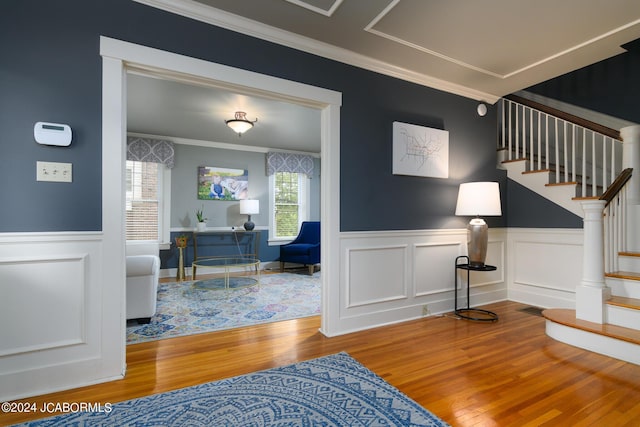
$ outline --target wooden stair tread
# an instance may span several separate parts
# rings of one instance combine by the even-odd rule
[[[550,183],[545,184],[545,186],[549,187],[554,186],[573,185],[577,185],[579,183],[575,181],[568,181],[568,182]]]
[[[582,197],[574,197],[571,199],[575,201],[586,200],[598,200],[601,198],[598,196],[586,196]]]
[[[632,252],[622,251],[624,252],[619,252],[620,257],[621,256],[636,257],[640,257],[640,252]]]
[[[605,303],[612,305],[618,306],[631,309],[640,310],[640,299],[618,296],[613,296]]]
[[[617,272],[606,273],[605,276],[607,277],[624,279],[640,281],[640,273],[634,272],[621,271],[617,271]]]
[[[590,322],[576,318],[575,310],[567,309],[546,309],[541,313],[545,318],[556,323],[582,330],[588,332],[594,333],[621,340],[635,344],[640,345],[640,330],[632,329],[610,324],[601,324]]]
[[[500,163],[508,163],[517,162],[526,161],[529,159],[525,158],[516,158],[518,159],[505,160]]]
[[[552,171],[551,169],[540,169],[538,170],[531,170],[522,172],[522,174],[526,174],[543,173],[548,173]]]

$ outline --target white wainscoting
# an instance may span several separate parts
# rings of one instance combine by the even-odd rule
[[[575,295],[576,287],[580,284],[582,276],[583,246],[583,229],[527,229],[509,228],[508,233],[508,254],[507,258],[508,272],[507,279],[509,290],[508,299],[544,308],[575,308]]]
[[[117,317],[124,317],[123,313],[113,312],[104,314],[105,294],[119,295],[124,303],[124,285],[106,281],[103,269],[103,242],[101,233],[46,233],[0,234],[0,351],[0,401],[15,399],[122,377],[122,357],[119,342],[124,340],[124,319],[120,322]],[[111,335],[104,322],[115,320],[120,330]]]
[[[457,256],[466,254],[466,229],[446,230],[394,231],[368,232],[347,232],[340,235],[340,255],[341,259],[339,329],[343,333],[424,317],[425,310],[430,315],[453,311],[454,302],[455,262]],[[485,304],[506,299],[507,293],[504,277],[506,234],[503,229],[491,230],[487,262],[498,267],[495,272],[485,273],[472,272],[471,299],[472,305]],[[460,276],[459,287],[466,290],[466,273]],[[459,305],[466,304],[466,299],[459,295]]]

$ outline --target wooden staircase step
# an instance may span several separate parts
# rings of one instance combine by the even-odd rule
[[[555,186],[572,185],[576,185],[579,183],[575,181],[569,181],[567,182],[551,183],[545,184],[545,186],[550,187]]]
[[[529,159],[523,158],[515,158],[517,159],[505,160],[500,163],[508,163],[519,162],[526,161]]]
[[[617,271],[617,272],[606,273],[605,276],[607,277],[623,279],[640,281],[640,273],[636,272],[621,271]]]
[[[539,170],[530,170],[522,172],[524,174],[542,173],[548,173],[552,171],[549,169],[541,169]]]
[[[627,328],[609,324],[601,324],[590,322],[576,318],[576,314],[575,310],[567,309],[546,309],[541,313],[545,318],[556,323],[588,332],[603,335],[612,338],[617,339],[635,344],[640,345],[640,330]]]
[[[624,252],[619,252],[620,257],[621,256],[636,257],[640,257],[640,252],[630,252],[622,251]]]
[[[526,170],[522,172],[523,175],[541,173],[549,174],[549,181],[554,180],[556,173],[559,168],[560,179],[564,178],[564,166],[558,166],[554,164],[550,164],[548,168],[531,170]],[[578,179],[575,181],[551,182],[545,185],[550,187],[555,186],[571,185],[576,187],[576,193],[582,193],[583,175],[579,174],[575,175],[571,174],[572,177]],[[601,195],[603,191],[602,185],[597,185],[597,190],[598,196],[577,196],[572,199],[575,200],[586,200],[594,198],[597,199],[599,195]],[[525,157],[513,158],[515,159],[500,161],[503,164],[518,162],[526,162],[528,167],[531,158]],[[594,188],[590,182],[590,177],[586,176],[587,183],[586,190],[590,194]],[[534,160],[534,164],[538,164],[537,160]],[[498,149],[499,152],[502,149]]]
[[[626,297],[618,296],[613,296],[605,303],[612,305],[635,310],[640,310],[640,299]]]

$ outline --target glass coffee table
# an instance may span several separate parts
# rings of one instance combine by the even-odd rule
[[[254,257],[240,256],[227,256],[219,257],[203,258],[193,262],[192,265],[203,271],[207,270],[213,273],[220,273],[222,277],[218,277],[210,279],[196,280],[196,275],[192,273],[193,287],[206,290],[224,290],[226,291],[259,285],[260,281],[260,260]],[[253,269],[256,273],[251,276],[245,274]],[[191,270],[195,272],[196,268]],[[235,273],[243,273],[237,275]]]

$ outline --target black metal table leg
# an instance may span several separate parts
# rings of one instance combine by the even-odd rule
[[[458,256],[455,261],[454,276],[455,276],[454,301],[454,312],[458,317],[469,320],[487,322],[494,322],[498,320],[498,315],[492,311],[470,307],[470,271],[495,271],[497,267],[486,264],[482,266],[470,265],[468,256]],[[457,301],[458,275],[458,269],[467,270],[467,304],[466,308],[458,308]],[[459,263],[459,259],[466,259],[466,263]]]

